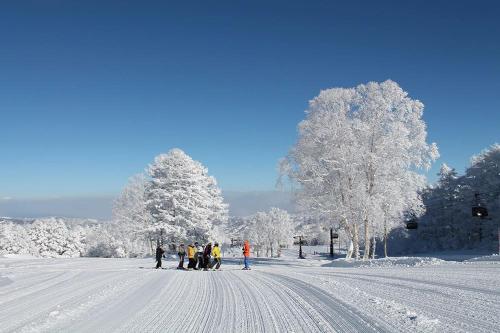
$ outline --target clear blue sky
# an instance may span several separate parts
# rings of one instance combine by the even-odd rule
[[[350,1],[282,2],[256,1],[192,1],[187,5],[164,1],[48,1],[1,1],[0,11],[0,196],[29,197],[104,195],[117,193],[132,174],[139,172],[159,154],[177,146],[206,165],[225,190],[265,190],[275,188],[277,159],[286,154],[296,139],[296,125],[302,119],[309,100],[325,88],[394,79],[414,98],[424,101],[429,140],[438,142],[443,160],[463,172],[470,156],[500,139],[500,8],[495,1]]]

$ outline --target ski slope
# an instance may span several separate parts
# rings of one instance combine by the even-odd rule
[[[342,260],[332,263],[325,260],[299,260],[290,258],[254,261],[253,271],[242,271],[237,259],[225,260],[221,272],[177,271],[173,260],[163,264],[170,269],[154,270],[152,259],[100,259],[96,258],[54,259],[0,258],[0,332],[305,332],[500,332],[500,261],[495,257],[459,263],[436,260],[395,259],[351,267]]]

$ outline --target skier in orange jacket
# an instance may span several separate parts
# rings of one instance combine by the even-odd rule
[[[249,260],[250,254],[250,245],[248,240],[245,240],[243,247],[244,264],[244,266],[243,270],[250,270]]]

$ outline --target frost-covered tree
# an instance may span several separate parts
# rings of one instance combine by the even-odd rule
[[[0,254],[23,254],[38,255],[38,252],[35,247],[31,241],[25,226],[17,224],[8,222],[3,222],[5,223],[0,223]]]
[[[143,173],[132,176],[119,196],[113,203],[113,214],[114,220],[119,222],[125,225],[132,230],[139,232],[147,228],[150,221],[146,201],[146,194],[147,182],[146,177]]]
[[[38,251],[40,256],[47,257],[61,256],[72,257],[79,257],[84,250],[83,244],[80,241],[80,236],[69,230],[63,220],[58,218],[36,219],[28,229],[28,234]]]
[[[297,214],[293,216],[295,228],[295,235],[303,235],[309,245],[322,245],[330,243],[330,229],[333,227],[338,234],[339,232],[336,225],[332,224],[332,221],[322,221],[315,218],[309,214]]]
[[[477,192],[482,193],[485,201],[492,201],[490,206],[494,206],[497,209],[493,203],[500,195],[500,144],[495,144],[484,150],[479,154],[471,158],[471,166],[466,170],[465,179],[466,177],[465,186],[475,193]]]
[[[240,220],[240,222],[243,226],[242,228],[238,228],[245,238],[251,240],[254,250],[259,257],[265,249],[266,256],[274,257],[275,253],[280,256],[281,247],[287,247],[293,243],[294,229],[295,223],[287,211],[273,207],[267,212],[259,212],[249,217]]]
[[[273,253],[273,248],[275,245],[279,257],[281,254],[281,247],[287,247],[293,244],[294,228],[294,223],[289,213],[285,210],[274,207],[272,207],[268,214],[271,232],[269,234],[273,236],[273,238],[269,245],[271,250],[271,256]]]
[[[245,238],[251,240],[254,250],[258,258],[261,254],[264,248],[268,248],[267,243],[268,245],[269,238],[268,236],[270,232],[270,220],[268,214],[264,212],[258,212],[246,220],[247,224],[245,232]]]
[[[450,167],[445,163],[443,163],[440,168],[440,170],[438,174],[439,178],[439,183],[441,187],[446,186],[451,182],[457,179],[457,173],[455,169]]]
[[[147,205],[146,191],[148,185],[148,181],[145,174],[141,173],[130,178],[127,184],[113,204],[113,220],[116,225],[116,230],[129,241],[130,245],[134,245],[134,248],[130,248],[128,252],[139,254],[145,251],[145,244],[146,242],[151,254],[154,250],[153,241],[153,235],[151,229],[151,217]]]
[[[299,138],[295,146],[281,163],[281,172],[297,184],[298,201],[301,207],[322,218],[339,221],[351,237],[354,245],[355,256],[359,258],[359,248],[360,228],[363,228],[364,248],[364,258],[369,258],[370,238],[382,229],[387,218],[396,218],[401,216],[405,210],[417,210],[421,202],[418,192],[425,184],[425,178],[416,171],[420,168],[429,168],[432,161],[438,157],[437,146],[426,142],[426,126],[422,119],[423,105],[420,101],[411,99],[395,82],[389,80],[381,83],[373,82],[348,89],[336,88],[325,90],[312,100],[306,113],[306,119],[299,124]],[[403,204],[392,204],[391,198],[413,199]],[[385,223],[385,227],[389,228],[393,225]]]
[[[448,250],[475,249],[496,250],[497,244],[497,233],[496,222],[500,214],[500,145],[495,144],[473,157],[464,175],[460,175],[452,168],[443,164],[438,174],[439,178],[436,184],[427,188],[423,193],[423,202],[425,206],[425,212],[419,222],[419,229],[409,234],[395,233],[394,251],[401,253]],[[482,219],[471,216],[471,207],[478,204],[488,208],[489,217],[494,220]]]
[[[85,255],[91,257],[120,258],[130,256],[129,250],[130,252],[131,246],[127,242],[129,241],[127,237],[123,237],[117,236],[116,228],[116,224],[101,224],[89,230],[86,239],[86,248]]]
[[[210,238],[214,224],[223,224],[227,219],[227,206],[224,202],[220,190],[214,177],[208,175],[208,170],[200,162],[196,161],[179,149],[172,149],[168,153],[157,156],[148,169],[150,180],[147,190],[147,206],[152,218],[151,228],[162,240],[165,236],[171,241],[194,239],[204,242]]]

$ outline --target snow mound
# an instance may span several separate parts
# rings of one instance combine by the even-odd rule
[[[491,254],[493,255],[479,257],[475,258],[470,258],[472,259],[465,260],[465,262],[500,262],[500,256],[497,254]]]
[[[0,275],[0,287],[5,286],[9,284],[14,283],[12,282],[14,281],[9,278],[5,276]]]
[[[1,256],[0,254],[0,258],[11,259],[39,259],[41,258],[28,254],[2,254]]]
[[[386,258],[365,260],[347,260],[343,258],[337,259],[327,264],[323,265],[323,267],[354,267],[352,268],[361,267],[378,267],[382,268],[391,267],[414,267],[418,266],[439,265],[446,261],[436,258],[432,257],[390,257]]]

